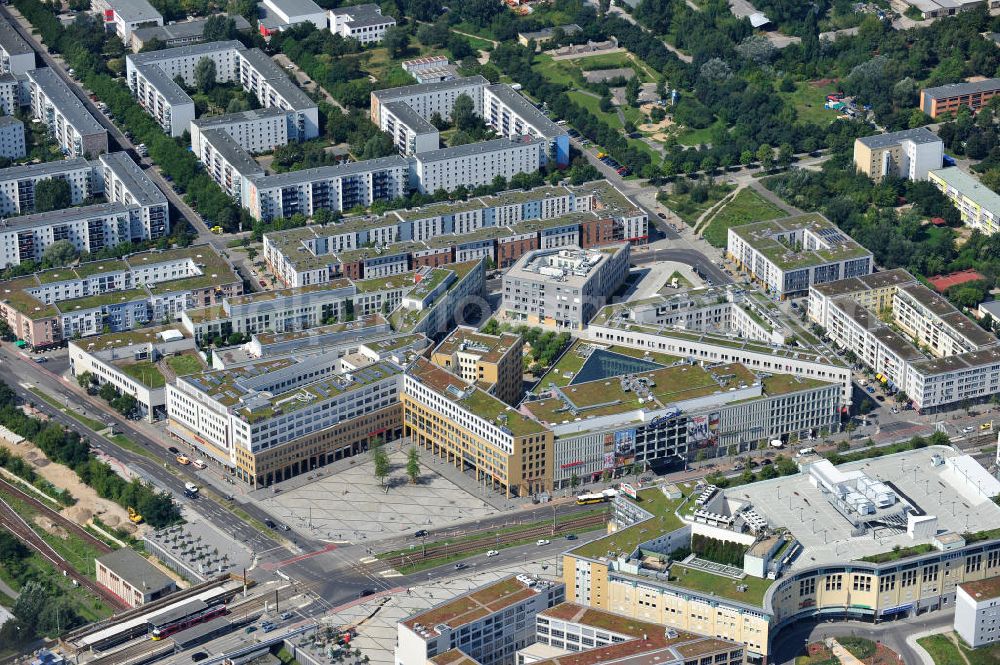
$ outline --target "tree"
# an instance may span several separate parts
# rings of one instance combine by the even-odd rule
[[[390,462],[382,444],[375,445],[373,441],[372,454],[372,459],[374,466],[374,473],[380,484],[384,485],[385,478],[387,477],[390,469]]]
[[[79,254],[76,248],[70,240],[58,240],[53,243],[43,252],[42,259],[45,264],[54,267],[63,267],[67,266],[77,259]]]
[[[108,402],[110,402],[118,396],[118,392],[111,383],[105,382],[101,387],[98,393],[101,398]]]
[[[759,146],[756,157],[765,171],[769,170],[773,167],[774,161],[774,156],[772,146],[765,144]]]
[[[451,117],[453,122],[458,129],[466,132],[477,129],[481,123],[475,111],[474,103],[470,96],[463,93],[457,97],[453,107]]]
[[[194,72],[195,86],[200,92],[205,93],[216,85],[216,80],[217,72],[215,62],[211,59],[207,57],[202,57],[195,65]]]
[[[412,484],[416,484],[420,476],[420,472],[419,455],[416,447],[411,446],[408,452],[407,459],[406,473]]]
[[[641,88],[639,78],[638,76],[634,76],[626,83],[625,90],[626,100],[627,104],[634,107],[638,105],[638,98]]]
[[[77,381],[80,387],[88,390],[93,380],[93,375],[90,371],[85,371],[77,376]]]
[[[207,18],[203,29],[204,42],[224,41],[236,39],[239,33],[236,24],[235,19],[222,14],[216,14]]]
[[[782,143],[779,147],[779,152],[777,160],[781,167],[787,169],[791,164],[794,158],[794,150],[791,144],[787,143]]]
[[[64,178],[49,178],[38,182],[35,186],[35,212],[39,213],[64,209],[72,206],[71,186]]]
[[[394,26],[387,29],[383,38],[383,44],[388,50],[391,58],[399,58],[405,54],[409,46],[409,42],[410,38],[409,34],[405,29],[398,26]]]

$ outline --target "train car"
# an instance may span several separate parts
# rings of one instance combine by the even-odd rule
[[[228,611],[225,605],[207,605],[203,600],[192,600],[148,618],[151,639],[160,640],[172,634],[223,615]]]

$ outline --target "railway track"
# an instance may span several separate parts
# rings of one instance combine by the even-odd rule
[[[548,537],[576,530],[583,527],[596,526],[606,523],[608,515],[601,513],[571,519],[557,524],[553,532],[552,525],[542,525],[514,533],[505,534],[500,536],[485,536],[453,544],[434,545],[423,548],[416,546],[408,553],[382,559],[382,563],[395,567],[409,565],[423,560],[454,555],[481,550],[492,545]]]
[[[89,665],[138,665],[161,657],[173,652],[175,648],[175,644],[172,638],[156,641],[146,638],[119,650],[102,656],[90,661]]]
[[[26,503],[37,510],[54,523],[78,536],[103,554],[111,552],[113,548],[94,536],[76,523],[69,520],[37,499],[26,493],[7,481],[0,479],[0,489]]]
[[[67,563],[45,540],[41,538],[27,522],[4,500],[0,498],[0,524],[38,553],[66,575],[104,600],[116,610],[124,609],[127,607],[123,601],[109,591],[100,586]]]

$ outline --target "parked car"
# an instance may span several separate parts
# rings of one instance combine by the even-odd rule
[[[34,362],[38,363],[39,364],[45,363],[49,360],[46,357],[42,356],[43,357],[38,357],[34,358]]]
[[[486,554],[487,557],[491,557],[498,556],[499,552],[496,550],[488,550]]]
[[[414,537],[421,538],[421,537],[425,537],[428,535],[428,531],[425,529],[419,529],[421,530],[417,530],[414,534]]]
[[[280,524],[278,528],[283,531],[287,532],[290,531],[290,527],[286,524]]]
[[[566,535],[566,540],[577,540],[578,538],[576,534],[571,534],[573,533]]]
[[[658,212],[657,214],[660,218],[665,219],[666,219],[666,215],[662,212]]]
[[[280,619],[283,620],[287,620],[291,618],[292,616],[291,612],[285,612],[280,615]]]
[[[184,455],[179,455],[174,459],[180,464],[185,466],[190,464],[191,463],[189,458]]]
[[[546,539],[538,539],[536,543],[537,546],[544,546],[550,544],[550,541]]]
[[[453,566],[455,570],[462,570],[467,568],[467,564],[463,563],[457,563]]]

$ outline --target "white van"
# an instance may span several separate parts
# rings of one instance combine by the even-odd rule
[[[796,457],[801,457],[812,454],[816,451],[813,447],[806,447],[801,449],[797,453]]]

